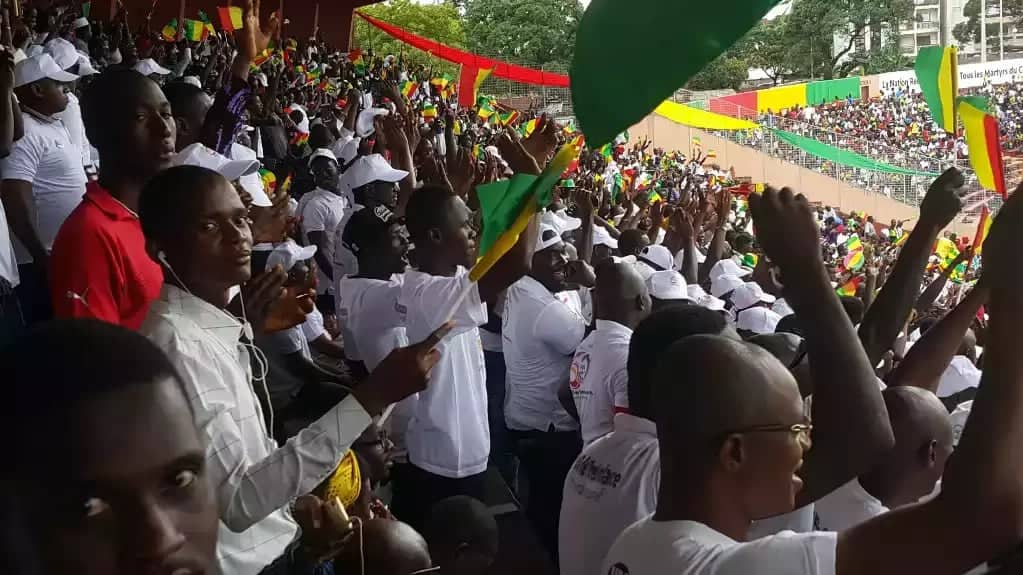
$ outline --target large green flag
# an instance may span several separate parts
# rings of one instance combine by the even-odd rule
[[[714,2],[703,0],[593,0],[584,14],[576,35],[576,44],[570,74],[574,110],[589,145],[598,148],[643,118],[754,26],[780,0],[721,0]],[[609,49],[611,42],[616,48]]]

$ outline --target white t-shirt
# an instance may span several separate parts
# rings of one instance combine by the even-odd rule
[[[80,150],[82,158],[82,166],[88,166],[93,164],[91,156],[91,146],[86,135],[82,118],[81,110],[78,98],[74,94],[69,92],[67,95],[68,103],[64,111],[54,116],[61,120],[67,129],[72,143]]]
[[[801,534],[786,532],[745,543],[738,542],[703,524],[691,521],[655,521],[649,516],[629,527],[614,544],[606,557],[599,575],[828,575],[835,574],[837,534],[820,532]]]
[[[982,373],[967,356],[955,355],[949,365],[942,374],[936,394],[939,398],[947,397],[963,391],[970,388],[974,388],[979,386]]]
[[[0,172],[4,180],[20,180],[32,183],[33,203],[30,208],[31,217],[43,246],[49,251],[61,225],[82,199],[87,181],[80,149],[72,143],[68,130],[60,120],[42,117],[23,110],[24,136],[13,144],[11,154],[0,162]],[[33,260],[25,248],[15,238],[15,249],[18,263],[28,263]]]
[[[395,348],[407,346],[410,342],[406,336],[406,309],[400,304],[404,275],[395,274],[388,280],[344,277],[340,280],[336,301],[339,321],[346,325],[352,337],[345,340],[345,346],[354,345],[367,370],[371,371]]]
[[[856,478],[822,498],[815,503],[819,529],[827,531],[843,531],[866,521],[876,516],[887,512],[888,508],[879,500],[866,491]]]
[[[559,558],[561,575],[585,575],[596,574],[606,552],[618,536],[630,525],[655,511],[659,484],[659,455],[655,425],[652,421],[622,413],[614,417],[614,431],[585,446],[566,477],[559,528]]]
[[[967,422],[970,413],[972,409],[972,400],[960,404],[954,409],[950,415],[950,419],[952,423],[954,438],[953,445],[957,446],[964,428]]]
[[[580,421],[583,442],[587,444],[612,431],[615,413],[628,410],[628,388],[627,365],[632,329],[613,321],[597,320],[595,330],[579,345],[572,361],[569,384]]]
[[[558,391],[569,378],[572,357],[585,334],[585,322],[580,312],[572,309],[531,276],[527,276],[520,279],[507,289],[502,328],[503,348],[507,370],[505,411],[505,419],[509,429],[548,431],[552,426],[559,431],[578,429],[578,425],[559,403]]]
[[[312,232],[323,232],[325,240],[325,255],[328,261],[333,261],[333,250],[337,229],[346,211],[346,204],[343,197],[323,189],[317,188],[301,197],[299,201],[297,213],[301,219],[302,234],[306,245],[311,244],[307,235]],[[323,271],[317,268],[318,278],[318,292],[322,294],[334,291],[332,284]]]
[[[308,343],[318,339],[323,335],[327,334],[324,324],[324,320],[322,315],[318,309],[314,307],[312,311],[306,316],[306,320],[301,325],[302,332]]]
[[[487,413],[486,371],[478,327],[487,323],[487,310],[480,298],[478,287],[468,278],[468,270],[459,266],[455,277],[436,276],[416,271],[405,272],[401,302],[406,310],[406,331],[409,342],[420,342],[450,319],[454,324],[453,330],[436,346],[441,355],[440,360],[432,369],[428,388],[418,394],[418,400],[406,434],[409,461],[424,470],[444,477],[461,478],[482,473],[486,470],[490,447],[490,438]]]
[[[20,279],[17,266],[17,261],[12,241],[12,236],[8,226],[5,212],[1,201],[0,204],[0,277],[6,279],[14,288],[20,284]]]
[[[357,203],[352,205],[352,209],[347,209],[336,229],[334,241],[334,249],[332,263],[334,277],[336,281],[347,275],[353,276],[358,274],[358,260],[354,254],[343,242],[343,235],[344,229],[348,221],[354,213],[364,209],[363,205]],[[349,357],[349,359],[359,359],[357,358]],[[342,330],[344,331],[344,327],[342,324]],[[348,332],[344,332],[346,336]]]

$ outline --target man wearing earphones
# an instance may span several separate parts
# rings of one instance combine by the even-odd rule
[[[246,210],[237,192],[222,175],[199,166],[176,166],[157,175],[145,187],[139,201],[139,214],[149,254],[163,265],[166,280],[140,331],[165,351],[183,379],[196,422],[207,444],[206,461],[219,504],[220,525],[218,555],[224,573],[257,573],[292,547],[298,528],[287,508],[292,500],[311,491],[333,472],[341,458],[369,423],[371,415],[378,415],[389,405],[426,388],[426,375],[439,358],[431,350],[445,331],[439,330],[416,345],[393,352],[370,376],[369,381],[279,448],[269,435],[258,396],[266,396],[265,357],[250,344],[253,334],[243,311],[241,320],[227,310],[233,286],[242,285],[248,300],[242,310],[264,310],[280,298],[286,276],[280,267],[251,282],[252,237]],[[304,531],[302,541],[324,539],[313,529]],[[319,556],[298,546],[296,557]],[[258,372],[254,374],[249,355],[253,353]],[[298,567],[290,573],[307,573]],[[260,284],[255,290],[246,283]]]

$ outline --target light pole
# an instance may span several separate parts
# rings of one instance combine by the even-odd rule
[[[981,35],[981,62],[984,63],[987,61],[987,27],[986,0],[980,0],[980,13]]]
[[[999,49],[1000,61],[1004,59],[1004,29],[1005,25],[1004,16],[1003,0],[999,0]]]

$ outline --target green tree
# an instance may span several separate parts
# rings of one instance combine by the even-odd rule
[[[583,8],[579,0],[465,0],[465,22],[466,42],[469,50],[486,56],[498,58],[536,68],[548,68],[558,70],[566,70],[572,58],[575,41],[575,33],[582,16]],[[609,49],[619,49],[612,47],[615,39],[609,39]]]
[[[963,14],[966,20],[956,25],[953,29],[953,37],[961,44],[971,44],[979,41],[981,36],[980,11],[980,0],[968,0],[963,9]],[[992,10],[997,14],[997,3],[990,0],[987,4],[989,12],[989,19],[987,25],[988,47],[989,52],[998,50],[998,22],[994,21]],[[1002,5],[1006,15],[1017,25],[1023,25],[1023,0],[1002,0]]]
[[[370,5],[360,9],[368,15],[443,44],[464,48],[465,44],[465,34],[460,14],[456,6],[448,2],[436,4],[420,4],[410,0],[390,0],[383,3]],[[397,55],[404,54],[407,59],[413,63],[434,64],[440,61],[424,52],[412,48],[398,41],[359,18],[355,18],[354,45],[367,49],[372,48],[377,55]]]
[[[735,59],[743,61],[747,68],[754,68],[763,70],[775,85],[783,82],[794,74],[794,70],[789,59],[790,44],[785,37],[788,32],[787,17],[780,17],[769,21],[765,20],[759,23],[729,50],[728,55]]]
[[[745,60],[725,54],[708,64],[703,70],[688,81],[685,88],[693,91],[722,89],[729,88],[735,90],[739,90],[748,78],[748,66]]]

